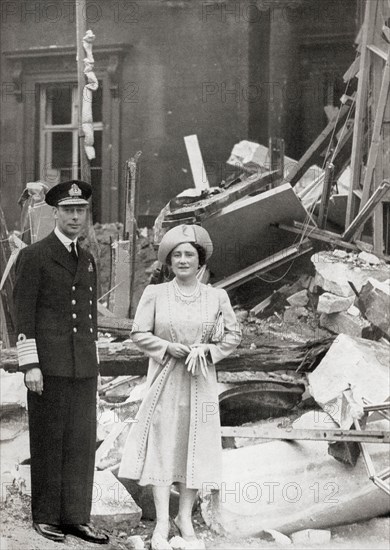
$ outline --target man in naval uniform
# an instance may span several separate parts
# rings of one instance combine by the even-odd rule
[[[93,484],[96,436],[96,398],[98,369],[96,344],[97,330],[96,266],[93,257],[79,246],[78,238],[86,221],[89,198],[92,192],[90,184],[74,180],[57,184],[46,193],[45,201],[54,208],[56,227],[49,236],[21,250],[16,263],[16,279],[14,295],[18,337],[17,345],[20,370],[25,373],[25,383],[28,389],[28,407],[30,440],[33,526],[38,533],[52,541],[63,542],[67,533],[88,541],[103,544],[108,542],[108,537],[89,524]]]

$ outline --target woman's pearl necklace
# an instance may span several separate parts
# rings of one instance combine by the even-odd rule
[[[175,288],[180,295],[186,298],[190,298],[194,296],[198,292],[200,285],[199,281],[197,279],[196,285],[194,291],[189,294],[183,293],[178,284],[175,278],[173,282],[174,282]]]

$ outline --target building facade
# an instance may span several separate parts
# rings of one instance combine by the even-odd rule
[[[174,194],[194,185],[183,138],[197,133],[210,185],[216,185],[227,176],[226,161],[234,144],[245,138],[267,145],[269,136],[285,138],[285,154],[298,159],[327,123],[324,106],[337,106],[345,86],[341,77],[355,58],[354,42],[361,20],[361,0],[258,0],[194,2],[189,0],[92,0],[87,2],[85,14],[87,25],[96,35],[94,46],[95,70],[100,86],[93,99],[96,159],[90,164],[95,193],[93,220],[101,222],[123,220],[124,206],[125,160],[142,150],[139,208],[141,224],[150,222]],[[52,184],[78,175],[76,24],[74,2],[55,0],[13,0],[1,2],[1,77],[2,91],[1,114],[1,202],[9,229],[19,228],[18,199],[26,183],[42,179]]]

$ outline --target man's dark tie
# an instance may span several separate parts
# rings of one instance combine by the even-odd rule
[[[73,243],[72,241],[70,244],[70,254],[75,262],[78,263],[78,256],[76,252],[75,245],[74,241]]]

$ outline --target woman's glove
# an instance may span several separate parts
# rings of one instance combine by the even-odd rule
[[[208,368],[206,356],[209,351],[209,346],[206,344],[201,344],[197,345],[191,346],[191,350],[186,360],[187,370],[194,376],[198,375],[200,370],[204,377],[207,378],[208,372]]]
[[[187,357],[190,352],[190,348],[188,346],[178,343],[170,343],[167,348],[167,353],[174,357],[179,359],[182,358]]]

